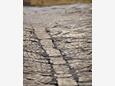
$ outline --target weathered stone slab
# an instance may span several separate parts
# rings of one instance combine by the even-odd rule
[[[64,57],[50,57],[51,62],[55,65],[61,65],[66,63],[64,59],[62,58]]]
[[[44,48],[53,48],[54,46],[52,42],[53,41],[48,39],[44,39],[40,41],[42,46],[44,46]]]
[[[69,68],[65,65],[53,65],[53,67],[56,73],[59,74],[68,74],[69,72]]]
[[[58,80],[59,86],[77,86],[77,84],[73,79],[69,78],[58,78]]]
[[[72,77],[72,75],[68,73],[59,73],[54,75],[58,78],[68,78]]]
[[[49,34],[45,31],[45,28],[38,25],[34,24],[33,27],[35,30],[35,32],[38,38],[41,39],[45,39],[50,38]]]
[[[59,50],[52,48],[45,48],[43,45],[43,47],[46,51],[49,56],[60,56],[61,55],[59,51]]]

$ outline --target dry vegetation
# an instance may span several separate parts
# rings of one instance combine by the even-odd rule
[[[49,5],[53,5],[62,4],[66,4],[79,3],[77,2],[82,3],[91,3],[93,1],[91,0],[23,0],[26,2],[30,2],[30,5],[37,6],[42,6],[46,5],[44,6]]]

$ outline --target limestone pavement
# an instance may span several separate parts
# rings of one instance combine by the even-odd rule
[[[92,61],[92,51],[91,42],[92,44],[91,33],[91,4],[77,4],[73,5],[67,5],[59,6],[45,7],[39,8],[41,7],[24,7],[24,37],[23,41],[24,41],[23,45],[23,49],[24,53],[23,52],[24,61],[23,65],[24,69],[23,72],[24,76],[23,81],[24,79],[24,86],[92,86],[92,77],[91,79],[92,73]]]

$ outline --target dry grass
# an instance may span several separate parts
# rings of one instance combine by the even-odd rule
[[[66,4],[79,3],[77,2],[82,3],[91,3],[93,1],[91,0],[31,0],[30,4],[36,6],[40,6],[53,5],[62,4]]]

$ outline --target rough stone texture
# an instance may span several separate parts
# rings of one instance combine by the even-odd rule
[[[76,4],[72,5],[65,5],[61,6],[43,7],[42,8],[36,7],[24,7],[24,37],[23,42],[24,40],[23,46],[24,56],[23,54],[24,59],[23,64],[24,69],[23,72],[24,76],[23,78],[24,82],[24,86],[92,86],[92,46],[92,41],[91,36],[92,38],[91,21],[91,4]]]

